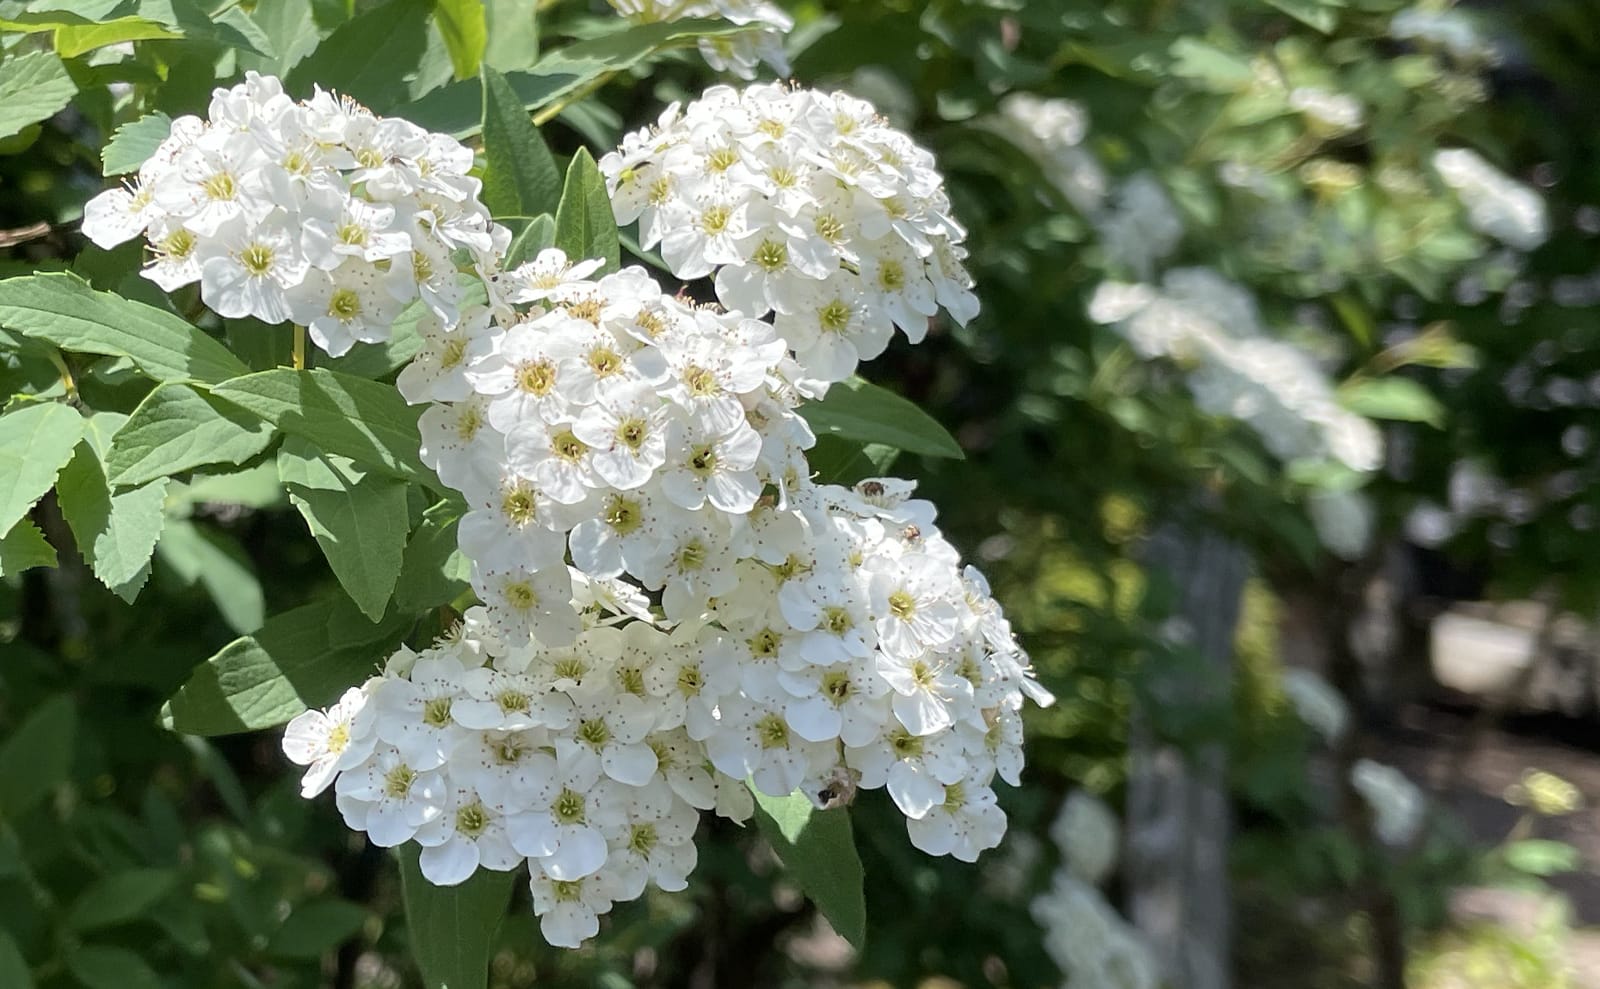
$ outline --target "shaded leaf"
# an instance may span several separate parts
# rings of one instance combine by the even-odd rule
[[[502,74],[484,64],[481,74],[484,96],[482,133],[485,159],[482,199],[495,216],[533,216],[555,210],[562,197],[562,177],[542,137]]]
[[[1422,422],[1442,429],[1446,413],[1442,403],[1421,384],[1411,379],[1399,377],[1386,377],[1378,379],[1364,379],[1340,388],[1338,392],[1340,403],[1349,410],[1368,417],[1392,420]]]
[[[614,214],[603,178],[594,160],[587,150],[580,148],[569,165],[555,221],[555,246],[563,250],[570,259],[603,259],[605,263],[599,274],[615,271],[620,267],[620,248]]]
[[[185,519],[168,517],[156,554],[188,584],[200,583],[230,628],[238,634],[247,634],[260,627],[266,615],[262,588],[243,550],[230,537]]]
[[[508,906],[516,873],[480,869],[458,886],[442,887],[430,883],[420,872],[418,846],[408,842],[398,850],[409,939],[426,989],[485,989],[495,938]]]
[[[298,96],[309,96],[313,83],[360,101],[376,112],[384,113],[399,103],[405,91],[398,81],[419,64],[427,46],[429,4],[424,0],[392,0],[367,10],[340,25],[289,73],[285,89]]]
[[[265,949],[267,954],[282,958],[310,960],[318,958],[358,933],[368,917],[367,909],[346,900],[319,900],[302,904],[295,908],[271,937]]]
[[[17,522],[5,536],[0,538],[0,576],[19,572],[36,567],[54,567],[58,564],[56,551],[46,540],[41,531],[28,518]]]
[[[115,486],[131,486],[214,463],[242,464],[269,446],[275,431],[259,418],[220,399],[203,394],[184,384],[166,383],[152,390],[113,437],[106,465],[108,478]]]
[[[102,877],[89,885],[73,902],[68,910],[65,924],[70,931],[82,933],[114,925],[138,918],[176,886],[178,876],[173,871],[163,869],[137,868]]]
[[[68,779],[77,729],[76,711],[70,698],[59,694],[35,708],[0,747],[0,818],[15,820],[33,808],[56,787]]]
[[[947,458],[964,459],[962,448],[939,423],[912,402],[858,377],[832,385],[823,401],[803,403],[799,411],[819,437],[827,435],[858,442],[882,444],[910,453]]]
[[[96,412],[72,460],[62,470],[57,485],[57,500],[85,561],[102,583],[129,603],[134,600],[148,576],[151,557],[165,521],[163,506],[168,479],[162,478],[116,493],[106,478],[103,457],[109,445],[109,435],[128,418],[116,413]]]
[[[804,794],[797,792],[781,798],[770,797],[752,786],[758,826],[783,864],[787,875],[795,882],[841,936],[860,949],[865,939],[864,873],[855,846],[848,812],[842,808],[819,812]]]
[[[78,947],[67,955],[67,966],[74,978],[88,989],[164,989],[162,981],[140,956],[126,949],[91,945]]]
[[[512,241],[507,253],[503,266],[505,270],[510,270],[527,261],[534,259],[540,251],[555,245],[555,218],[549,214],[542,214],[532,218],[524,228]]]

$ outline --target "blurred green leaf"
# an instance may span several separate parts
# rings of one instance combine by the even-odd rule
[[[410,841],[397,850],[410,944],[426,989],[485,989],[496,935],[507,910],[516,873],[480,869],[458,886],[442,887],[430,883],[420,872],[418,847]]]
[[[11,936],[4,928],[0,928],[0,986],[4,986],[8,989],[34,989],[35,984],[29,967],[18,946]]]
[[[409,525],[406,481],[360,470],[347,458],[321,453],[302,439],[287,439],[277,454],[280,478],[289,489],[291,501],[303,517],[342,586],[365,614],[375,622],[382,618],[400,573]]]
[[[854,842],[849,814],[844,808],[819,812],[804,794],[797,792],[781,798],[770,797],[752,786],[758,827],[784,865],[786,873],[825,916],[834,930],[859,949],[864,944],[866,931],[863,870]]]
[[[77,981],[89,989],[165,989],[161,979],[140,956],[131,951],[121,948],[88,945],[75,948],[67,956],[67,967]]]
[[[317,900],[297,906],[270,939],[265,950],[268,955],[292,959],[317,959],[358,933],[369,915],[365,907],[343,900]]]
[[[378,113],[386,112],[403,101],[405,90],[398,81],[419,64],[427,45],[429,4],[426,0],[391,0],[369,9],[340,25],[290,71],[284,87],[297,96],[309,96],[313,83],[359,101]]]
[[[199,526],[189,519],[168,517],[156,550],[157,556],[175,571],[186,584],[200,583],[231,630],[240,634],[248,634],[260,627],[265,617],[264,597],[260,582],[239,545],[224,534]]]
[[[1349,410],[1372,418],[1426,423],[1442,429],[1445,419],[1445,408],[1424,386],[1408,378],[1387,377],[1377,379],[1364,379],[1342,386],[1338,392],[1340,403]]]
[[[804,403],[798,410],[819,437],[826,435],[864,443],[877,443],[910,453],[943,458],[964,459],[964,454],[960,446],[939,423],[912,402],[858,377],[832,385],[822,401]]]
[[[67,695],[58,695],[35,707],[22,723],[0,746],[0,818],[16,820],[32,809],[56,787],[68,780],[77,733],[77,715],[72,701]]]
[[[73,352],[126,357],[148,376],[160,380],[193,380],[214,384],[246,373],[248,369],[220,344],[172,313],[94,289],[71,273],[55,272],[0,280],[0,323],[22,334]]]
[[[460,551],[457,542],[457,524],[461,509],[458,503],[446,500],[431,506],[406,545],[401,576],[395,591],[395,605],[403,612],[417,613],[449,603],[465,590],[470,576],[470,564]]]
[[[1511,868],[1530,875],[1549,876],[1577,871],[1582,865],[1582,856],[1579,850],[1570,844],[1558,841],[1539,839],[1526,839],[1507,844],[1503,850],[1504,859]]]
[[[435,0],[433,12],[435,22],[444,40],[457,81],[477,75],[488,43],[487,17],[483,0]]]
[[[177,873],[163,869],[140,868],[123,871],[99,879],[92,883],[76,898],[68,909],[65,924],[68,930],[79,934],[137,919],[176,887]]]
[[[620,247],[614,215],[604,181],[593,158],[586,149],[580,148],[569,165],[555,218],[555,245],[566,253],[569,259],[602,259],[605,263],[599,274],[617,271],[620,265]]]

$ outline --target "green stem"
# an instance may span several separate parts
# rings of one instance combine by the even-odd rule
[[[293,327],[293,340],[292,367],[297,370],[305,370],[307,366],[306,345],[306,328],[296,323]]]

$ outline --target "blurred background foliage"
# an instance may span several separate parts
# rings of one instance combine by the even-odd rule
[[[896,462],[938,504],[949,535],[987,571],[1058,706],[1030,713],[1028,785],[1002,793],[1013,834],[975,868],[916,854],[880,793],[852,809],[868,882],[869,941],[857,955],[828,933],[756,837],[717,821],[688,894],[618,906],[598,943],[577,952],[541,951],[524,901],[506,922],[493,985],[1060,985],[1030,907],[1059,855],[1046,835],[1062,796],[1079,787],[1121,801],[1134,708],[1181,747],[1226,743],[1240,833],[1234,847],[1237,985],[1254,987],[1367,985],[1375,926],[1400,924],[1417,986],[1562,986],[1558,918],[1528,937],[1445,929],[1447,890],[1480,878],[1492,863],[1445,820],[1396,854],[1329,808],[1317,741],[1283,693],[1286,639],[1307,634],[1337,652],[1374,573],[1400,554],[1429,594],[1497,599],[1540,594],[1591,617],[1600,604],[1599,339],[1600,140],[1590,118],[1600,78],[1600,13],[1583,0],[1518,5],[1386,0],[836,0],[794,0],[794,79],[864,95],[937,154],[968,237],[984,313],[968,327],[938,326],[921,347],[898,346],[866,372],[930,409],[967,448],[966,463]],[[195,989],[412,986],[393,864],[340,826],[330,801],[300,801],[271,734],[202,741],[160,729],[158,706],[206,655],[333,584],[325,563],[270,479],[246,473],[170,486],[163,537],[136,610],[92,579],[48,501],[34,519],[60,554],[59,566],[0,578],[0,988]],[[151,109],[187,113],[248,68],[287,74],[321,37],[378,1],[247,0],[205,5],[215,17],[245,17],[271,41],[271,58],[192,38],[98,48],[66,62],[80,94],[59,114],[0,142],[0,222],[5,274],[61,266],[140,298],[137,251],[97,252],[74,232],[84,199],[103,186],[97,154],[115,127]],[[1204,265],[1249,292],[1274,337],[1300,343],[1360,411],[1385,418],[1386,458],[1373,475],[1287,469],[1253,432],[1198,410],[1171,364],[1139,360],[1122,337],[1087,316],[1094,291],[1107,280],[1158,282],[1163,269]],[[1226,703],[1164,702],[1149,680],[1193,659],[1164,636],[1163,576],[1141,564],[1141,538],[1175,517],[1229,533],[1254,561]],[[556,152],[605,148],[711,78],[690,50],[613,79],[543,129]],[[1545,199],[1548,238],[1490,237],[1432,165],[1436,151],[1467,146]],[[537,59],[539,40],[591,36],[614,19],[600,4],[527,0],[490,0],[492,66],[514,72]],[[1385,676],[1341,682],[1368,739],[1421,660],[1425,642],[1402,613]],[[1003,123],[1007,98],[1071,99],[1081,114],[1082,138],[1054,157]],[[1358,486],[1374,521],[1353,554],[1324,550],[1307,505]],[[7,394],[60,387],[56,367],[0,340],[0,384]],[[398,88],[392,113],[451,77],[436,26]],[[100,363],[75,381],[93,408],[130,410],[139,397],[119,368]],[[286,343],[234,324],[217,327],[261,368],[281,363]],[[1355,101],[1354,123],[1295,108],[1303,90]],[[7,60],[48,45],[48,36],[6,32]],[[1398,920],[1373,912],[1374,889],[1400,905]],[[0,0],[0,22],[41,5]]]

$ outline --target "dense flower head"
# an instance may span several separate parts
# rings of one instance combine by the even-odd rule
[[[693,864],[696,811],[711,810],[741,819],[752,812],[746,782],[774,797],[802,790],[820,807],[848,802],[858,788],[887,788],[918,848],[970,861],[999,842],[1006,824],[992,789],[995,777],[1016,785],[1022,765],[1022,698],[1048,702],[981,575],[961,563],[911,482],[875,478],[851,488],[815,484],[804,454],[815,439],[797,412],[799,367],[770,323],[669,297],[639,268],[591,278],[598,266],[552,250],[487,280],[485,301],[452,325],[424,322],[422,352],[398,380],[409,401],[432,404],[422,417],[423,458],[467,503],[457,533],[477,600],[456,632],[418,654],[402,648],[382,673],[326,711],[309,711],[289,726],[285,752],[306,767],[306,793],[334,785],[346,823],[385,845],[418,841],[424,875],[438,884],[459,883],[479,867],[509,871],[527,861],[543,932],[552,945],[575,945],[594,934],[611,903],[638,897],[647,883],[679,890]]]
[[[251,72],[242,84],[215,91],[206,119],[188,115],[174,120],[169,134],[126,187],[108,190],[86,204],[83,231],[97,245],[107,248],[143,236],[151,254],[142,274],[168,291],[198,282],[203,302],[220,316],[302,324],[318,347],[337,357],[357,342],[385,342],[401,309],[420,297],[441,321],[457,320],[465,291],[458,274],[458,255],[486,268],[509,246],[509,232],[493,223],[477,197],[481,183],[470,175],[473,152],[446,135],[428,132],[400,119],[379,117],[351,101],[319,89],[310,100],[296,102],[285,94],[278,79]]]
[[[795,22],[782,8],[768,0],[607,0],[615,10],[637,23],[675,21],[686,18],[719,18],[747,28],[734,34],[700,38],[697,45],[703,58],[714,70],[729,72],[743,79],[753,79],[760,64],[765,63],[781,76],[790,74],[783,41]]]
[[[1255,432],[1271,452],[1284,461],[1332,461],[1359,472],[1372,472],[1381,464],[1382,438],[1370,420],[1341,407],[1327,376],[1303,348],[1264,335],[1253,297],[1209,268],[1170,269],[1160,285],[1107,282],[1098,287],[1090,303],[1090,317],[1115,328],[1141,357],[1170,359],[1186,369],[1185,380],[1201,411],[1238,420]]]
[[[941,306],[963,324],[979,309],[963,261],[965,232],[954,218],[931,154],[883,120],[869,103],[849,95],[758,84],[744,90],[715,86],[687,106],[673,105],[650,127],[631,134],[601,161],[619,224],[638,223],[642,246],[657,247],[672,273],[685,281],[713,275],[717,298],[725,307],[759,318],[771,313],[778,335],[792,351],[803,373],[796,383],[806,395],[818,393],[885,349],[897,327],[913,342],[920,341]]]

